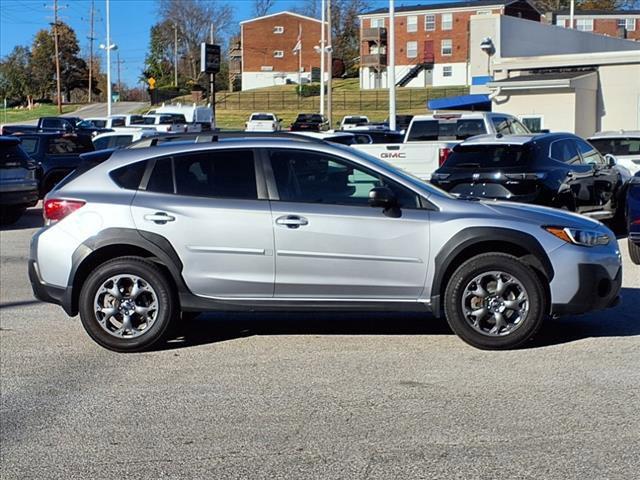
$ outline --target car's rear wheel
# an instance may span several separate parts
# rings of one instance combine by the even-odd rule
[[[452,275],[445,291],[444,303],[446,318],[452,330],[466,342],[478,348],[495,350],[516,348],[531,339],[541,326],[547,309],[544,289],[536,273],[528,266],[513,256],[505,254],[482,254],[467,260]]]
[[[628,246],[630,257],[633,263],[637,265],[640,265],[640,245],[637,244],[633,242],[629,239],[627,239],[628,242]]]
[[[108,349],[120,352],[131,352],[147,349],[163,339],[177,311],[176,301],[172,293],[171,285],[163,273],[155,264],[139,257],[118,257],[97,267],[84,282],[79,299],[79,308],[82,324],[89,335],[99,344]]]

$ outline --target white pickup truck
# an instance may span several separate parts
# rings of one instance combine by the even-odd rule
[[[251,114],[248,121],[245,124],[245,131],[250,132],[273,132],[281,130],[281,121],[275,114],[271,113],[256,112]]]
[[[385,144],[354,144],[352,147],[388,162],[423,179],[428,180],[432,172],[442,165],[455,145],[472,136],[483,134],[500,134],[504,135],[530,133],[528,129],[516,118],[507,114],[487,112],[440,112],[429,115],[420,115],[414,116],[407,129],[403,143]]]
[[[140,127],[153,127],[156,131],[164,133],[201,132],[201,126],[194,124],[188,124],[183,114],[148,114],[143,116],[144,124]]]

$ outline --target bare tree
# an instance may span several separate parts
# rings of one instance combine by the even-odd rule
[[[269,11],[275,4],[275,0],[254,0],[254,13],[255,17],[261,17],[267,15]]]
[[[320,18],[321,14],[321,4],[320,0],[300,0],[296,6],[291,10],[296,13],[314,18]]]
[[[199,51],[201,43],[209,40],[211,26],[213,29],[213,37],[214,43],[221,43],[232,26],[233,14],[232,8],[228,3],[211,0],[160,0],[160,15],[161,21],[176,27],[178,34],[178,51],[183,60],[184,68],[183,75],[193,82],[198,82],[201,78],[199,63]]]

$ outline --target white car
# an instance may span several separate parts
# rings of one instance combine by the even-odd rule
[[[622,130],[618,131],[599,132],[587,139],[603,155],[609,154],[614,156],[618,164],[627,168],[633,175],[640,170],[640,131],[627,131]]]
[[[183,115],[190,127],[189,132],[206,131],[215,129],[215,120],[213,117],[213,112],[210,106],[199,106],[195,104],[189,105],[184,105],[180,103],[167,105],[163,103],[162,106],[149,111],[148,114],[172,114]],[[200,130],[195,130],[194,126],[199,126]]]
[[[339,129],[342,130],[348,130],[367,125],[370,122],[368,116],[344,116],[340,124]]]
[[[113,115],[109,117],[94,117],[83,119],[94,125],[95,127],[112,129],[128,127],[140,127],[144,122],[143,116],[135,114],[127,114],[125,115]]]
[[[191,130],[183,114],[149,114],[143,116],[144,122],[144,126],[155,128],[156,131],[166,133],[172,133],[197,132],[201,131],[199,125],[197,130]]]
[[[141,129],[129,128],[124,131],[120,131],[108,132],[98,135],[92,139],[95,150],[99,150],[113,148],[121,148],[127,146],[133,142],[137,141],[143,138],[157,136],[159,133],[152,129]]]
[[[267,113],[257,112],[251,114],[248,121],[245,124],[245,131],[252,132],[273,132],[281,130],[281,120],[273,113]]]

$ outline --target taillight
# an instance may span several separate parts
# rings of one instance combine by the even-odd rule
[[[439,158],[438,156],[439,162],[439,166],[442,167],[448,158],[452,150],[451,151],[451,148],[444,147],[446,148],[440,148],[439,151]]]
[[[75,211],[84,206],[86,202],[77,200],[49,199],[44,202],[43,213],[44,218],[47,224],[61,220]]]

